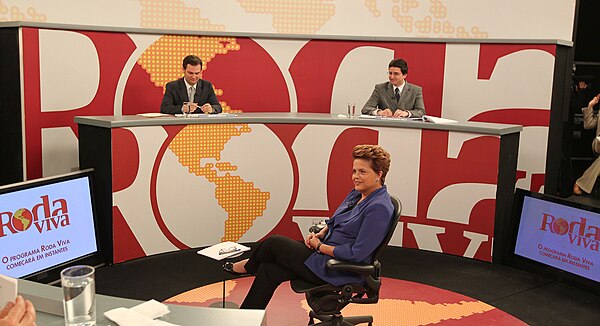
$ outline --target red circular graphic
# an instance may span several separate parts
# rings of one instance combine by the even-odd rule
[[[555,234],[563,235],[567,233],[569,229],[569,224],[565,219],[561,218],[560,218],[556,220],[555,220],[552,225],[552,228]]]
[[[12,217],[12,224],[15,229],[19,231],[24,231],[31,227],[32,222],[33,218],[32,213],[27,209],[23,208],[16,210]]]

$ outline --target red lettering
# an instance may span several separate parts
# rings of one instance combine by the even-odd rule
[[[552,223],[554,222],[555,218],[555,217],[549,214],[545,213],[543,213],[542,223],[540,227],[540,230],[546,231],[546,227],[553,233]],[[550,216],[551,220],[549,222],[548,219]]]
[[[61,205],[59,207],[55,209],[52,213],[52,216],[60,216],[68,213],[67,203],[65,199],[57,199],[52,202],[53,206],[53,208],[59,205]]]
[[[15,234],[17,231],[13,228],[11,220],[12,220],[12,213],[10,212],[0,212],[0,237],[2,237],[6,236],[5,230],[5,226],[12,234]],[[4,216],[6,216],[6,222],[4,222],[5,220]]]
[[[580,236],[584,236],[584,231],[586,227],[587,219],[585,218],[580,218],[580,221],[582,222],[571,222],[569,225],[569,232],[571,233],[575,233],[575,227],[577,227],[577,234]]]
[[[593,238],[597,241],[600,241],[600,228],[595,226],[589,226],[588,229],[589,232],[585,234],[585,237],[592,238]]]
[[[39,219],[39,215],[38,215],[40,207],[41,208],[43,208],[43,217],[45,218],[50,216],[50,209],[49,204],[48,195],[43,195],[45,196],[41,196],[42,202],[42,203],[35,205],[32,210],[33,215],[33,219],[34,221],[38,221]]]
[[[45,223],[47,223],[45,218],[44,220],[36,221],[34,224],[39,233],[42,233],[43,228]],[[49,227],[48,228],[49,230]]]
[[[40,57],[44,55],[40,50],[39,29],[35,28],[23,28],[22,34],[23,42],[23,72],[25,76],[36,76],[37,78],[32,77],[24,78],[25,121],[26,166],[28,178],[37,178],[42,177],[42,152],[41,135],[43,129],[67,126],[77,135],[77,129],[73,120],[73,116],[86,115],[113,115],[116,90],[121,73],[131,54],[136,48],[135,44],[126,33],[88,32],[66,31],[64,33],[78,33],[87,37],[93,43],[98,55],[98,66],[100,70],[100,83],[93,101],[83,108],[67,108],[63,111],[42,112],[39,70]]]
[[[53,223],[51,224],[54,225],[54,228],[57,229],[59,225],[59,217],[57,216],[53,217],[52,216],[49,220]],[[50,223],[48,223],[48,230],[52,229],[50,227]]]

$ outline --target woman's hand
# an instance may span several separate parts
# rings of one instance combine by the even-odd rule
[[[321,239],[325,239],[324,238],[328,231],[328,227],[326,226],[322,228],[320,232],[316,234],[317,238]]]
[[[319,242],[321,242],[319,239],[318,234],[310,233],[307,237],[305,241],[305,245],[310,249],[315,249]]]

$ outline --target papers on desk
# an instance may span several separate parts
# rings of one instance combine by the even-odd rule
[[[153,112],[155,113],[144,113],[136,114],[139,116],[151,118],[162,117],[172,116],[169,114],[159,113]]]
[[[11,277],[0,275],[0,310],[9,302],[13,302],[16,300],[18,289],[18,283],[17,279]]]
[[[395,117],[390,117],[371,115],[360,115],[359,118],[364,119],[384,120],[389,120],[394,121],[392,120],[401,121],[423,121],[423,119],[421,118],[415,118]]]
[[[224,117],[236,117],[237,115],[238,114],[228,113],[209,114],[199,113],[191,113],[186,116],[182,114],[175,114],[176,117],[198,118],[205,118]]]
[[[448,119],[439,117],[435,117],[426,115],[423,116],[423,121],[441,124],[446,124],[457,123],[457,121],[455,120]]]
[[[216,260],[220,260],[232,257],[237,256],[246,251],[250,250],[250,247],[245,246],[237,243],[227,241],[229,242],[224,242],[208,247],[197,252],[199,254]]]
[[[404,118],[392,117],[388,117],[369,115],[360,115],[359,118],[364,119],[390,120],[411,121],[422,121],[440,124],[444,124],[457,123],[457,121],[455,120],[448,119],[444,118],[425,115],[421,118]]]
[[[151,300],[128,309],[123,307],[113,309],[104,313],[106,317],[121,326],[141,326],[145,325],[156,326],[166,326],[170,325],[177,326],[174,324],[163,321],[154,320],[163,316],[170,312],[167,306],[155,300]]]
[[[361,114],[359,117],[359,118],[364,119],[375,119],[379,117],[380,116],[373,115],[369,115]]]

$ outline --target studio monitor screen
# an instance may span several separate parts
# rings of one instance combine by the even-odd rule
[[[557,277],[590,287],[597,290],[600,283],[600,209],[559,198],[529,191],[518,189],[516,190],[512,240],[512,247],[509,252],[510,260],[518,265],[532,267]]]
[[[34,278],[35,274],[42,278],[55,269],[53,278],[58,279],[58,269],[68,263],[101,261],[98,251],[91,181],[92,169],[64,175],[36,180],[0,187],[0,274],[18,278]]]

